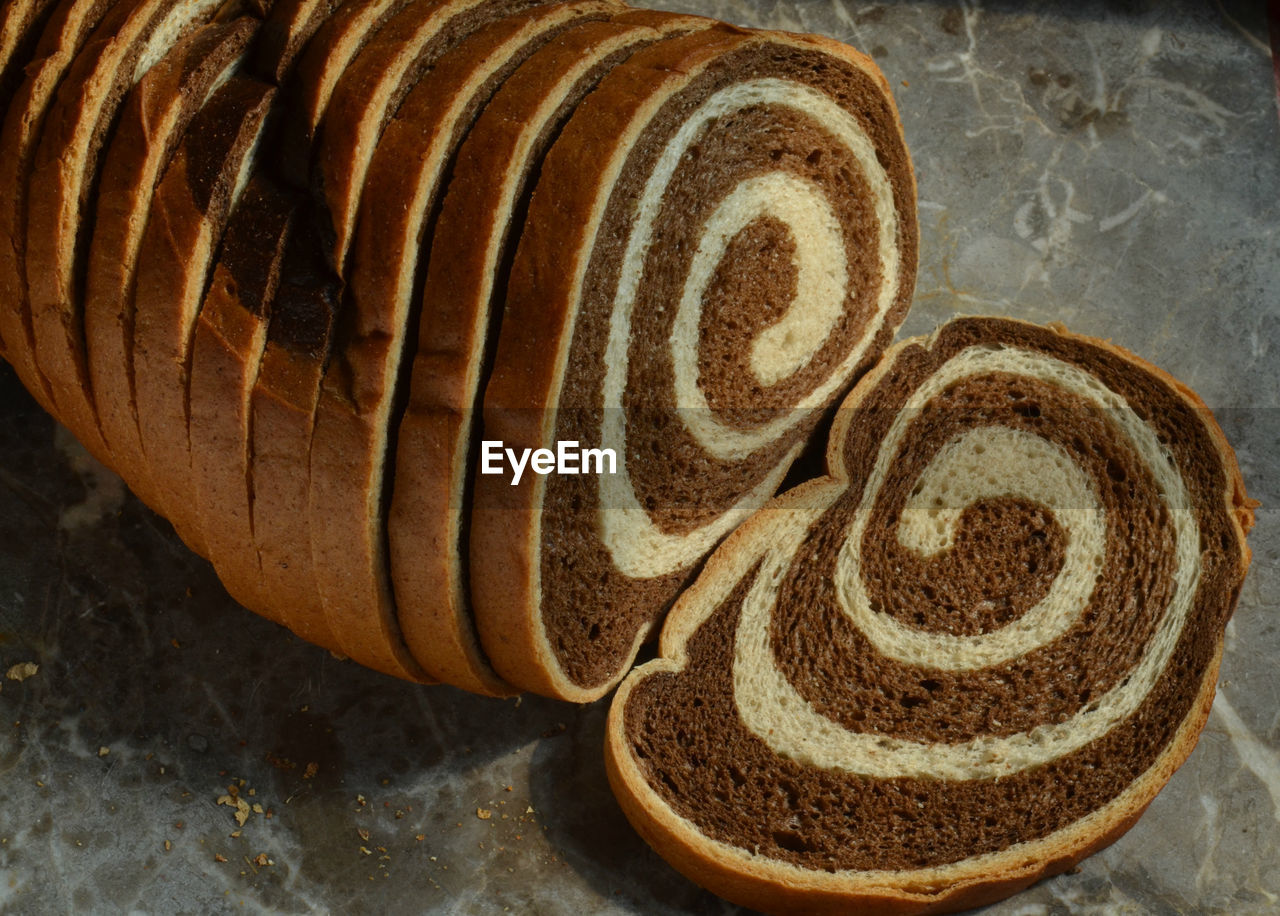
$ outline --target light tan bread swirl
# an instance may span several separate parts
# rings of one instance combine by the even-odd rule
[[[514,72],[486,108],[459,151],[431,244],[406,407],[396,442],[396,474],[388,522],[392,575],[399,618],[406,642],[425,667],[442,681],[476,692],[502,695],[515,690],[496,675],[479,645],[468,591],[466,525],[477,460],[477,431],[485,368],[492,354],[505,291],[505,267],[519,236],[522,216],[544,156],[577,105],[610,69],[636,51],[670,34],[708,27],[712,20],[646,11],[629,11],[606,20],[583,23],[559,35]]]
[[[600,696],[622,677],[646,635],[707,552],[772,494],[821,414],[878,354],[904,316],[914,283],[916,232],[913,176],[888,86],[871,61],[844,45],[817,38],[717,27],[660,42],[619,64],[576,111],[543,165],[513,265],[493,370],[484,399],[484,437],[517,451],[574,442],[581,448],[613,449],[618,473],[571,475],[478,475],[471,528],[470,575],[481,640],[499,675],[525,689],[583,702]]]
[[[1223,635],[1250,560],[1245,536],[1254,519],[1233,454],[1203,402],[1168,375],[1110,344],[1008,319],[957,319],[929,338],[903,341],[860,383],[840,410],[827,451],[830,477],[802,485],[767,505],[720,547],[662,630],[661,658],[634,671],[613,699],[605,743],[610,780],[628,817],[655,848],[686,875],[732,900],[771,912],[943,913],[993,901],[1069,867],[1126,831],[1193,748],[1212,701]]]

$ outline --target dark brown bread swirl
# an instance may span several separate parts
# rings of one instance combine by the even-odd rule
[[[1254,518],[1232,452],[1209,412],[1193,393],[1156,368],[1104,342],[1007,319],[954,320],[930,338],[902,342],[859,384],[839,412],[828,449],[829,478],[806,483],[767,505],[721,546],[664,626],[660,659],[639,669],[622,685],[611,708],[606,750],[611,784],[637,829],[678,869],[730,899],[772,912],[944,912],[993,901],[1070,866],[1126,831],[1193,748],[1212,701],[1225,628],[1250,560],[1245,536]]]
[[[616,67],[576,111],[544,163],[511,272],[498,346],[484,404],[484,437],[519,452],[571,442],[584,449],[612,449],[617,473],[537,476],[478,475],[471,521],[470,577],[482,642],[500,676],[528,690],[581,701],[599,697],[623,676],[642,641],[708,551],[773,493],[819,416],[887,344],[910,302],[916,259],[915,185],[895,109],[884,79],[870,60],[842,45],[819,38],[747,31],[719,25],[647,47]]]

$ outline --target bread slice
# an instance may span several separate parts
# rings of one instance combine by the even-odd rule
[[[616,474],[600,456],[589,474],[478,475],[471,527],[470,573],[481,642],[501,676],[522,688],[580,702],[600,697],[619,680],[663,612],[714,544],[772,495],[822,413],[885,346],[905,314],[914,282],[917,229],[911,167],[888,86],[870,59],[824,38],[747,31],[721,25],[652,45],[618,66],[578,109],[544,163],[512,268],[502,326],[484,404],[484,438],[516,451],[568,447],[613,451]]]
[[[368,168],[385,125],[396,113],[405,96],[443,52],[480,24],[537,4],[542,0],[421,0],[406,7],[383,26],[352,61],[337,84],[320,128],[314,156],[316,185],[332,224],[327,228],[333,233],[332,262],[339,273],[343,273]]]
[[[348,657],[394,675],[418,668],[400,637],[385,552],[386,494],[392,479],[385,471],[389,443],[394,442],[395,397],[403,350],[413,323],[425,241],[429,240],[452,155],[494,90],[525,59],[558,32],[589,18],[599,18],[620,8],[611,2],[583,1],[542,6],[489,23],[436,60],[429,75],[413,88],[380,140],[372,162],[351,258],[348,293],[331,359],[324,376],[311,446],[310,531],[318,585],[326,614]],[[482,8],[490,17],[504,15],[506,4],[490,4]]]
[[[194,501],[207,554],[227,590],[238,602],[277,622],[287,623],[289,616],[265,589],[253,526],[253,487],[250,420],[250,402],[266,340],[269,312],[279,281],[284,249],[297,208],[296,197],[281,190],[259,171],[251,178],[227,227],[218,259],[197,319],[191,350],[189,402]]]
[[[151,493],[138,425],[133,380],[134,288],[137,262],[154,194],[191,121],[212,94],[241,65],[257,20],[242,18],[229,23],[206,25],[178,43],[131,91],[121,111],[105,158],[96,202],[83,305],[89,377],[103,437],[114,466],[144,502],[158,509],[157,497]]]
[[[41,204],[27,209],[27,256],[25,261],[37,364],[49,383],[57,417],[97,456],[109,455],[100,430],[87,364],[82,306],[84,274],[97,182],[110,132],[127,93],[176,41],[213,15],[224,0],[139,0],[114,7],[79,54],[58,89],[56,100],[50,108],[30,170],[28,198]]]
[[[341,0],[277,0],[263,22],[258,39],[252,70],[259,78],[279,86],[288,79],[298,58],[314,35],[339,6]]]
[[[496,675],[480,647],[472,615],[466,575],[466,525],[473,476],[478,465],[475,436],[484,377],[500,317],[508,265],[528,203],[528,195],[546,152],[575,108],[607,72],[638,49],[672,33],[706,27],[712,20],[633,10],[610,19],[579,24],[559,35],[520,66],[498,91],[459,149],[430,245],[416,347],[411,347],[408,399],[396,439],[395,477],[388,517],[388,536],[395,603],[406,643],[428,671],[442,681],[475,692],[501,696],[514,690]]]
[[[760,510],[715,553],[694,586],[682,595],[662,631],[661,658],[636,670],[617,692],[608,719],[606,751],[610,780],[627,816],[664,857],[688,876],[736,902],[776,913],[939,913],[989,903],[1073,865],[1126,831],[1193,748],[1212,701],[1226,625],[1250,561],[1245,537],[1254,517],[1232,451],[1202,401],[1168,375],[1108,343],[1015,321],[972,317],[896,346],[845,402],[830,437],[827,478],[801,485]]]
[[[138,258],[135,298],[134,341],[134,386],[143,450],[151,486],[165,515],[185,541],[200,553],[205,553],[192,482],[188,392],[192,337],[218,248],[231,212],[249,180],[259,140],[275,91],[270,85],[248,77],[235,76],[215,92],[194,119],[155,194]]]
[[[35,348],[25,269],[27,182],[48,110],[69,67],[104,15],[111,10],[116,0],[74,0],[58,4],[42,34],[24,79],[10,103],[0,135],[0,300],[7,304],[0,312],[0,338],[6,342],[6,357],[26,387],[47,411],[54,407],[48,383],[35,364]]]
[[[340,301],[341,286],[324,257],[324,247],[313,212],[303,206],[288,232],[277,291],[269,306],[266,339],[249,399],[249,424],[254,548],[262,571],[263,603],[279,608],[285,624],[302,638],[337,653],[341,648],[324,615],[315,580],[307,518],[310,479],[309,455],[318,391]]]

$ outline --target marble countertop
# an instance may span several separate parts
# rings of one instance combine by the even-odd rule
[[[237,912],[656,914],[737,912],[674,873],[632,833],[607,788],[600,751],[606,704],[578,708],[542,699],[484,700],[446,688],[415,688],[336,660],[234,605],[205,564],[33,405],[6,367],[0,367],[0,672],[34,662],[30,677],[0,680],[0,911],[22,913],[110,911]],[[1131,833],[1078,868],[990,909],[999,915],[1078,912],[1259,913],[1280,911],[1280,617],[1280,127],[1264,5],[1240,2],[1084,4],[861,3],[856,0],[684,0],[656,5],[716,15],[740,24],[825,32],[872,53],[894,88],[917,169],[922,233],[918,293],[905,333],[925,332],[955,312],[1012,314],[1114,339],[1186,380],[1214,409],[1237,451],[1250,492],[1264,502],[1251,541],[1255,561],[1228,634],[1218,698],[1199,747]]]

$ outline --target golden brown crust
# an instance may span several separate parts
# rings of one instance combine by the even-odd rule
[[[770,912],[904,914],[951,912],[1000,900],[1045,877],[1058,874],[1111,843],[1130,828],[1194,748],[1212,705],[1222,651],[1222,633],[1217,632],[1209,660],[1201,673],[1194,702],[1153,764],[1105,806],[1045,837],[926,871],[811,872],[713,840],[677,813],[651,788],[633,755],[624,717],[630,697],[646,680],[659,673],[684,671],[688,664],[687,645],[714,610],[725,583],[738,580],[770,544],[774,520],[796,512],[808,518],[850,484],[844,461],[845,441],[866,397],[874,392],[905,351],[931,347],[944,328],[932,337],[903,340],[885,352],[880,363],[859,382],[836,416],[827,453],[828,477],[808,482],[780,496],[733,533],[710,558],[698,580],[681,597],[662,630],[661,658],[633,671],[615,695],[606,729],[606,764],[610,783],[630,822],[680,872],[730,900]],[[1048,332],[1115,355],[1155,379],[1192,409],[1217,450],[1223,474],[1222,508],[1234,527],[1241,559],[1234,582],[1242,581],[1250,559],[1245,538],[1256,502],[1246,497],[1236,460],[1221,430],[1196,394],[1166,373],[1120,347],[1069,332],[1057,324]],[[1010,319],[960,319],[956,321],[1030,330],[1036,326]]]
[[[255,174],[232,216],[197,322],[192,347],[190,386],[190,429],[195,504],[209,558],[228,591],[242,604],[277,622],[285,623],[284,615],[263,585],[260,559],[255,548],[249,419],[251,398],[266,341],[267,311],[279,280],[280,261],[296,207],[265,177]]]
[[[120,114],[105,159],[97,199],[84,298],[84,323],[89,376],[101,429],[113,466],[142,500],[154,508],[160,507],[146,474],[133,388],[133,292],[138,253],[150,210],[152,196],[189,125],[215,85],[240,58],[254,32],[254,20],[241,19],[231,23],[206,26],[175,46],[132,90]]]
[[[77,0],[59,4],[42,34],[25,79],[11,100],[0,136],[0,298],[7,306],[0,310],[0,337],[6,341],[6,357],[28,389],[47,411],[55,405],[49,384],[36,365],[34,335],[25,267],[27,182],[49,108],[53,105],[58,88],[78,52],[117,0]]]
[[[100,460],[109,460],[109,451],[101,434],[87,364],[80,278],[91,226],[80,225],[93,196],[112,124],[139,67],[154,63],[145,57],[152,34],[175,17],[182,17],[177,30],[179,36],[195,28],[215,10],[212,0],[143,0],[114,7],[79,54],[58,89],[56,102],[49,111],[31,167],[28,195],[41,206],[28,207],[26,270],[37,365],[47,379],[59,418]]]
[[[152,490],[157,495],[162,511],[182,537],[197,553],[206,554],[197,506],[193,498],[187,389],[191,354],[191,340],[204,293],[241,177],[248,171],[275,91],[270,85],[243,77],[235,77],[216,91],[194,122],[156,191],[138,259],[135,299],[134,346],[135,395],[144,456]]]

